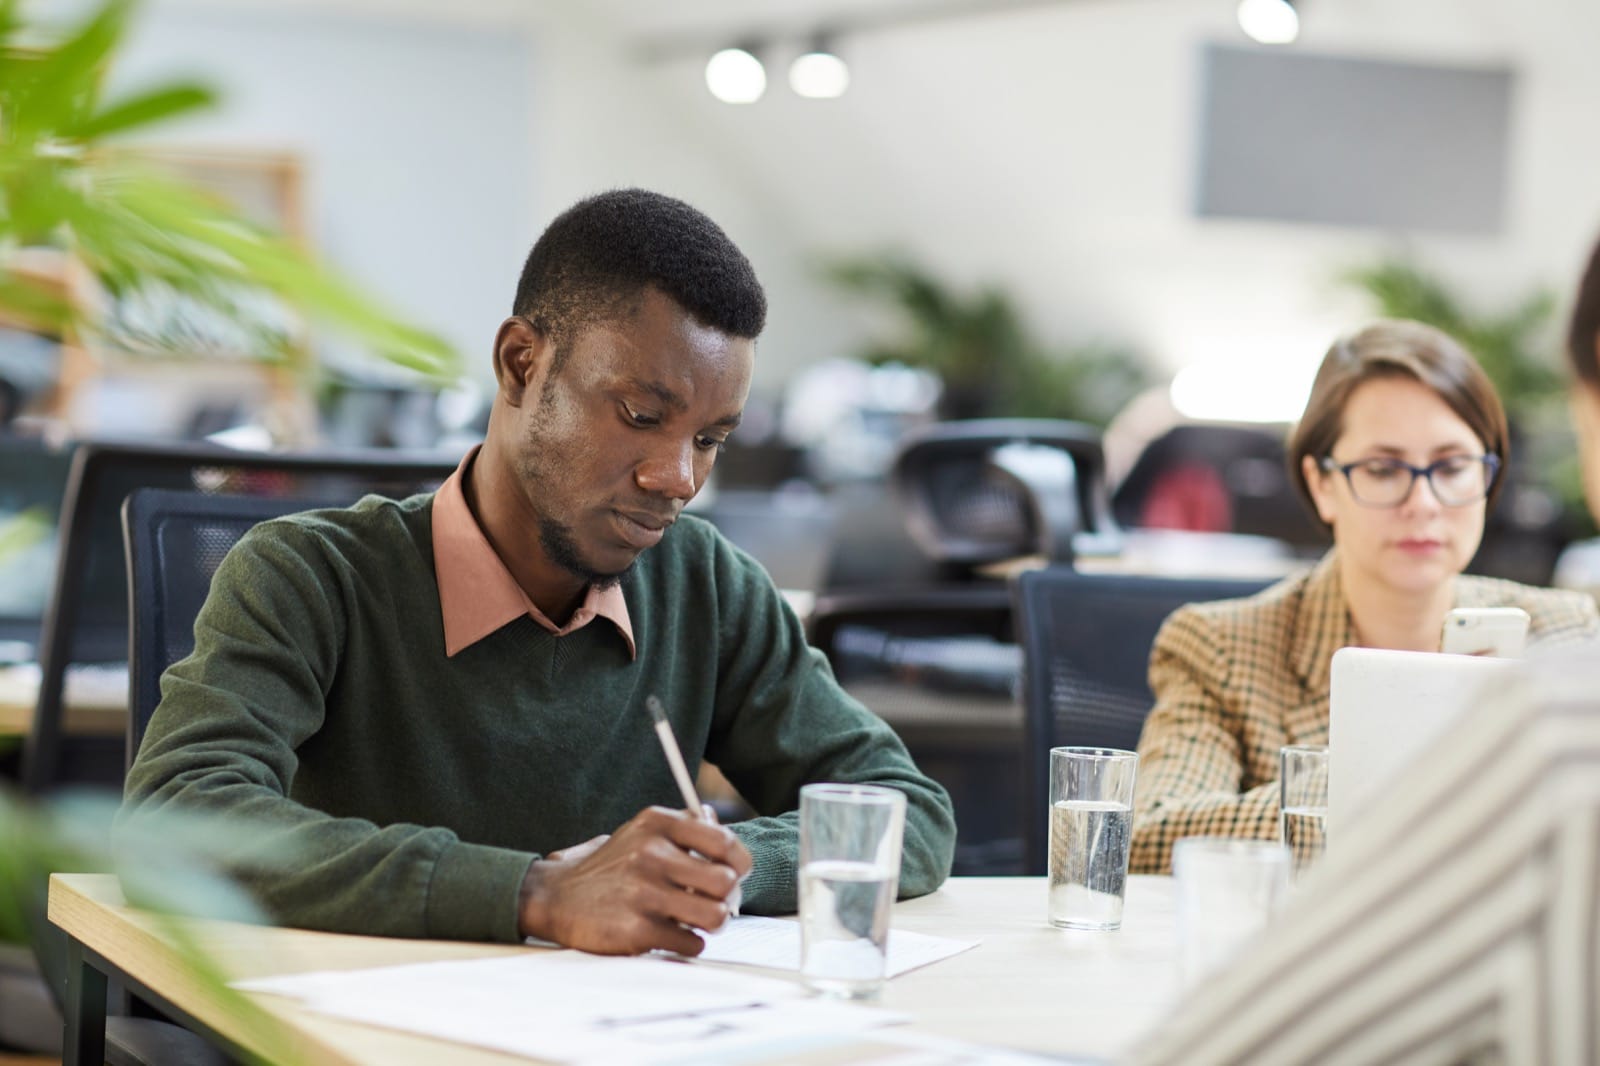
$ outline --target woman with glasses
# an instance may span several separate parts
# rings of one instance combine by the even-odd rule
[[[1595,602],[1584,595],[1461,575],[1478,548],[1507,458],[1507,422],[1498,396],[1476,361],[1447,334],[1415,322],[1384,320],[1336,342],[1322,361],[1304,414],[1289,440],[1290,473],[1301,495],[1331,532],[1335,546],[1310,573],[1288,579],[1249,599],[1185,606],[1168,619],[1155,643],[1149,672],[1156,702],[1142,733],[1131,865],[1136,872],[1168,873],[1173,842],[1187,835],[1278,838],[1278,749],[1287,744],[1322,744],[1327,740],[1330,658],[1344,645],[1437,652],[1445,614],[1456,606],[1517,606],[1529,612],[1531,642],[1594,636],[1600,629]]]

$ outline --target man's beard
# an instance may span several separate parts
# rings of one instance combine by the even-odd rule
[[[551,518],[541,517],[538,521],[540,542],[548,559],[555,564],[595,588],[602,590],[617,585],[633,568],[633,561],[621,571],[611,573],[600,573],[583,559],[572,531],[567,525]]]

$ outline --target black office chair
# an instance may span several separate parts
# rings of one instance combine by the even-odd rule
[[[194,622],[208,594],[212,577],[228,552],[241,537],[259,522],[319,506],[319,502],[295,498],[214,495],[159,489],[138,489],[126,499],[121,512],[128,576],[128,608],[131,621],[129,653],[129,710],[125,762],[131,768],[146,728],[160,700],[160,679],[166,668],[193,652]]]
[[[1069,565],[1080,550],[1105,551],[1101,543],[1116,533],[1105,482],[1105,465],[1099,430],[1075,422],[1044,419],[981,419],[936,423],[907,435],[900,445],[890,477],[902,502],[907,530],[930,559],[973,566],[1032,554]]]
[[[25,790],[38,795],[67,783],[120,788],[125,766],[123,740],[109,737],[65,737],[63,691],[69,666],[98,663],[119,671],[127,661],[129,635],[126,567],[120,523],[121,502],[135,489],[153,487],[190,491],[318,500],[344,505],[369,492],[401,497],[438,486],[456,467],[452,458],[373,451],[322,454],[252,453],[205,445],[86,443],[76,449],[65,492],[53,588],[39,647],[41,679],[31,731],[23,743],[21,775]]]
[[[1046,873],[1049,755],[1051,747],[1075,745],[1134,749],[1154,699],[1148,684],[1148,661],[1155,638],[1168,615],[1183,604],[1248,596],[1268,584],[1259,580],[1174,578],[1077,572],[1062,566],[1021,573],[1014,585],[1016,621],[1023,648],[1024,764],[1023,780],[1026,871],[1037,876]]]

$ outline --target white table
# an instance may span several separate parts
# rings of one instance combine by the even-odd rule
[[[1168,878],[1130,877],[1124,928],[1111,934],[1056,930],[1045,923],[1045,886],[1042,878],[956,878],[932,896],[896,905],[893,927],[982,942],[980,947],[891,980],[882,1005],[911,1015],[918,1030],[960,1039],[1043,1052],[1115,1057],[1162,1019],[1176,989],[1173,890]],[[231,1005],[194,981],[177,957],[170,935],[148,916],[123,907],[116,879],[102,875],[56,875],[51,880],[48,917],[71,937],[74,963],[70,992],[67,1064],[98,1054],[104,1023],[92,1010],[105,976],[116,976],[221,1041],[260,1053],[267,1049]],[[214,922],[189,922],[184,927],[230,977],[262,976],[449,959],[493,957],[535,948],[349,936]],[[297,1062],[308,1064],[396,1064],[449,1062],[454,1066],[486,1066],[527,1060],[321,1016],[279,996],[255,995],[250,998],[280,1023]]]

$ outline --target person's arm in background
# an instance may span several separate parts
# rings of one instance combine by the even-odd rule
[[[1270,1066],[1294,1062],[1420,1062],[1593,1063],[1600,1043],[1595,1003],[1600,898],[1600,657],[1599,645],[1491,695],[1469,719],[1439,738],[1384,797],[1340,835],[1252,948],[1200,985],[1130,1057],[1131,1066]]]
[[[801,785],[817,782],[876,784],[896,788],[908,797],[899,890],[904,899],[935,890],[950,873],[956,830],[952,805],[946,790],[918,769],[892,728],[841,690],[821,652],[808,646],[800,623],[755,561],[719,539],[714,565],[722,602],[733,607],[719,618],[719,685],[716,720],[706,755],[761,815],[728,827],[744,842],[755,862],[744,884],[745,913],[789,913],[797,906],[798,794]]]
[[[1184,836],[1208,835],[1275,839],[1278,834],[1278,785],[1275,780],[1241,792],[1244,769],[1239,722],[1225,705],[1224,690],[1232,666],[1210,621],[1201,613],[1186,607],[1174,613],[1163,626],[1152,651],[1149,680],[1157,701],[1141,732],[1130,868],[1133,873],[1170,873],[1172,844]]]

